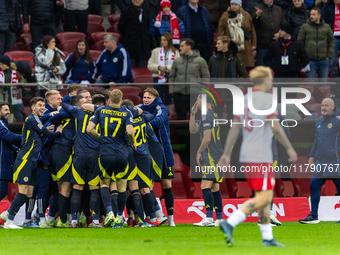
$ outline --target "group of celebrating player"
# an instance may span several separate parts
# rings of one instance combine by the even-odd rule
[[[23,227],[60,228],[75,228],[89,225],[95,228],[108,227],[123,227],[125,205],[129,214],[128,225],[140,227],[155,227],[167,222],[169,226],[175,226],[173,218],[173,198],[171,181],[174,176],[172,168],[174,164],[169,133],[169,126],[166,108],[162,103],[155,88],[148,88],[143,93],[143,104],[138,107],[130,100],[122,100],[123,94],[120,89],[107,90],[92,97],[89,92],[76,83],[68,87],[68,93],[62,101],[59,91],[53,90],[46,91],[45,98],[35,96],[31,101],[32,114],[27,117],[23,126],[21,148],[17,156],[13,169],[13,182],[18,184],[19,190],[9,209],[1,214],[5,229],[19,229],[23,228],[14,223],[14,219],[21,206],[26,203],[26,217]],[[163,214],[152,190],[153,182],[162,179],[168,218]],[[38,196],[45,180],[39,176],[47,172],[53,180],[48,193]],[[37,212],[32,220],[31,218],[37,194],[38,192]],[[45,212],[49,202],[48,218],[45,218]]]

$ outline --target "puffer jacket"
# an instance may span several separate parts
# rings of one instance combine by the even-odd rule
[[[5,0],[0,0],[0,31],[7,31],[10,27],[13,32],[16,32],[20,30],[21,26],[21,24],[19,6],[18,0],[12,0],[12,6],[8,8],[12,9],[10,13],[8,10],[7,11]]]
[[[180,54],[180,57],[175,59],[171,68],[169,76],[169,83],[176,82],[190,82],[192,78],[196,79],[205,78],[210,78],[210,75],[207,63],[202,57],[200,57],[199,51],[193,50],[191,54],[188,55]],[[186,85],[170,85],[169,90],[170,93],[180,93],[186,95],[190,94],[190,85]]]
[[[242,8],[250,14],[251,14],[253,8],[262,2],[262,0],[246,0],[248,1],[243,1],[242,4]]]
[[[322,18],[319,24],[312,23],[309,18],[307,23],[303,24],[300,29],[298,37],[298,41],[300,41],[304,46],[308,55],[309,59],[313,61],[318,61],[323,60],[327,58],[331,59],[333,55],[335,43],[335,38],[334,40],[333,32],[329,25],[325,23]]]
[[[309,155],[310,158],[314,158],[316,165],[321,164],[334,164],[332,173],[329,167],[324,168],[320,169],[322,174],[322,176],[326,176],[339,175],[339,169],[335,173],[336,168],[335,164],[339,164],[339,157],[336,156],[336,152],[340,155],[340,109],[335,108],[334,112],[330,115],[323,116],[316,121],[315,127],[316,131],[315,138],[313,146]]]
[[[65,54],[57,48],[55,48],[55,51],[48,49],[44,50],[41,44],[35,50],[35,71],[38,83],[45,86],[39,86],[39,89],[60,89],[63,87],[60,77],[62,75],[66,72],[66,68],[65,64],[60,56]],[[54,54],[58,54],[60,60],[60,64],[54,67],[58,69],[58,72],[55,74],[55,78],[51,78],[50,72],[54,55]]]
[[[165,167],[170,167],[174,166],[174,162],[173,151],[172,152],[170,133],[168,113],[166,106],[163,103],[160,97],[158,97],[149,105],[139,105],[143,111],[149,112],[155,116],[155,118],[149,122],[152,126],[153,130],[157,137],[164,150],[163,151],[164,163],[166,164]]]
[[[89,1],[87,0],[65,0],[64,3],[64,5],[65,9],[70,10],[84,10],[88,9],[89,5]]]
[[[298,8],[293,7],[288,11],[287,18],[287,22],[291,25],[292,29],[292,31],[291,35],[293,40],[297,40],[300,28],[301,28],[302,24],[306,23],[309,17],[309,9],[308,11],[302,2],[302,6]]]
[[[269,6],[263,3],[259,3],[256,7],[262,10],[262,15],[258,17],[256,15],[256,10],[254,7],[251,13],[257,37],[257,48],[268,48],[273,41],[274,34],[278,32],[281,24],[286,23],[286,21],[282,11],[281,7],[275,5]]]
[[[203,6],[207,8],[211,17],[213,24],[218,24],[219,20],[223,13],[227,10],[228,6],[228,1],[226,0],[203,0]]]
[[[55,18],[54,11],[57,7],[56,2],[56,0],[22,0],[22,4],[23,18],[24,23],[29,23],[29,15],[31,15],[31,24],[35,24],[38,25],[50,23],[55,23]]]

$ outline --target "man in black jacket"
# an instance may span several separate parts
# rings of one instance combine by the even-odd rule
[[[128,52],[130,56],[131,60],[131,67],[146,67],[146,63],[150,56],[150,37],[149,33],[150,25],[150,21],[149,11],[143,4],[144,0],[132,0],[132,2],[122,13],[119,21],[118,30],[122,36],[121,41],[124,47]]]
[[[303,68],[309,63],[309,59],[304,47],[300,42],[296,41],[292,41],[291,36],[291,26],[287,23],[280,25],[279,36],[279,40],[274,42],[270,45],[268,50],[263,60],[265,65],[271,67],[275,73],[275,78],[298,78],[299,72]]]
[[[0,57],[7,51],[11,51],[16,41],[16,32],[21,29],[20,13],[18,0],[5,0],[0,2]]]
[[[40,45],[41,41],[43,35],[49,35],[55,37],[56,33],[56,29],[55,10],[62,8],[63,4],[63,0],[43,0],[45,1],[37,0],[23,0],[22,2],[23,16],[23,20],[24,24],[23,29],[25,33],[31,31],[32,41],[31,50],[34,54],[36,46]],[[31,16],[31,25],[29,25],[29,13]]]

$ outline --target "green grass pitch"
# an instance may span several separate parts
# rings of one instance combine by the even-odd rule
[[[284,222],[282,226],[272,228],[276,239],[287,247],[262,247],[260,231],[256,223],[241,223],[234,231],[234,247],[230,248],[225,244],[222,232],[217,227],[203,228],[195,227],[190,224],[179,224],[174,228],[163,226],[155,228],[150,228],[96,229],[36,229],[10,230],[0,229],[0,254],[13,255],[31,254],[38,255],[63,255],[68,254],[72,255],[85,254],[90,255],[119,254],[164,254],[168,255],[197,254],[213,255],[220,254],[230,255],[235,254],[259,254],[264,255],[269,254],[274,255],[285,254],[289,255],[298,254],[320,254],[325,255],[340,254],[340,225],[333,222],[325,222],[315,225],[303,225],[296,222]]]

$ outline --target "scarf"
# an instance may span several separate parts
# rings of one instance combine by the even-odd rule
[[[10,103],[11,101],[11,105],[15,105],[22,104],[22,94],[20,89],[14,86],[9,86],[9,95],[11,98]],[[11,81],[10,83],[14,84],[18,84],[19,82],[18,74],[17,71],[13,70],[11,70]],[[2,70],[1,72],[0,70],[0,83],[5,83],[5,75]]]
[[[228,18],[228,28],[231,36],[231,40],[238,46],[238,50],[240,51],[244,50],[244,32],[242,28],[243,16],[243,15],[244,14],[240,13],[234,18]]]
[[[159,66],[163,67],[166,66],[166,53],[163,47],[159,49],[158,60]],[[169,48],[169,56],[167,65],[172,65],[173,62],[175,58],[175,54]],[[165,83],[166,81],[166,79],[165,74],[159,74],[158,79],[158,83]]]
[[[170,15],[171,33],[172,38],[173,40],[173,44],[180,44],[180,33],[178,21],[176,15],[176,14],[171,11],[170,10],[169,14],[165,14],[162,10],[157,16],[154,25],[157,28],[161,27],[162,15]]]
[[[335,11],[334,26],[334,36],[340,36],[340,14],[339,5],[336,4],[335,7]]]

